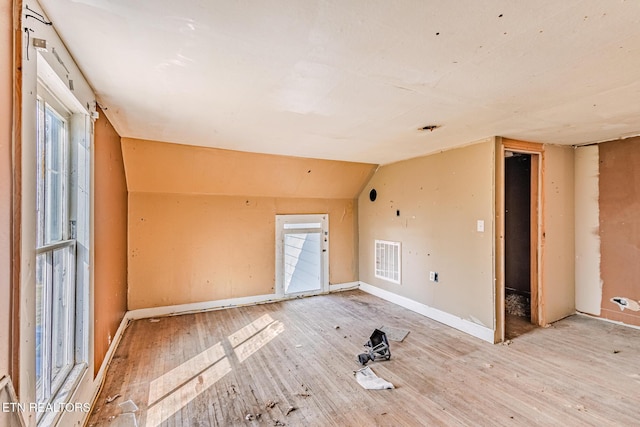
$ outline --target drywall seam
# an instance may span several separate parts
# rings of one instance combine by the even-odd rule
[[[139,309],[128,311],[125,316],[125,319],[132,320],[144,319],[145,318],[186,314],[205,311],[209,311],[242,306],[254,305],[282,301],[299,298],[299,296],[281,297],[275,294],[269,294],[211,301],[156,307]],[[353,290],[358,288],[359,282],[346,282],[348,283],[330,285],[330,293],[348,290]],[[322,293],[317,295],[323,295]]]
[[[494,343],[494,330],[480,325],[418,302],[371,285],[364,282],[360,282],[360,290],[368,293],[403,307],[461,331],[492,344]]]
[[[575,301],[577,310],[598,316],[601,314],[602,296],[602,283],[600,271],[599,198],[599,146],[583,146],[575,149],[575,235]]]

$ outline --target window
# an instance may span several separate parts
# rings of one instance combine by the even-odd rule
[[[401,243],[379,240],[375,240],[375,277],[383,279],[397,284],[401,284]]]
[[[83,190],[87,185],[90,167],[85,158],[88,148],[85,125],[88,116],[68,109],[45,85],[46,80],[38,83],[36,130],[36,279],[35,299],[36,309],[36,396],[39,403],[56,402],[56,393],[71,386],[86,366],[88,342],[86,333],[88,282],[86,278],[87,250],[88,243],[84,236],[88,236],[88,193]],[[77,233],[82,233],[81,238],[77,239]],[[39,417],[45,414],[39,411]]]

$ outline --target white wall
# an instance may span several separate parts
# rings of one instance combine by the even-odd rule
[[[576,310],[586,313],[599,316],[601,311],[602,285],[600,274],[600,247],[599,224],[599,149],[597,145],[578,147],[575,151],[575,248],[576,252],[575,263]]]

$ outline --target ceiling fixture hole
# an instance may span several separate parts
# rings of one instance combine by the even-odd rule
[[[440,127],[440,125],[428,125],[419,129],[419,130],[426,131],[431,131],[431,132],[436,129]]]

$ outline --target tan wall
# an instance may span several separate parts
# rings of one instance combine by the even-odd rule
[[[575,276],[574,201],[574,147],[545,145],[544,149],[543,172],[543,202],[544,210],[543,221],[544,227],[542,241],[544,247],[542,259],[542,278],[544,285],[542,314],[546,322],[550,323],[575,313]]]
[[[360,274],[361,281],[490,328],[494,329],[494,269],[493,256],[494,234],[494,139],[488,141],[423,157],[381,167],[365,187],[358,201],[359,216]],[[402,284],[398,285],[376,278],[374,274],[374,243],[376,239],[402,242]],[[439,272],[439,283],[429,282],[429,271]],[[374,202],[369,201],[369,192],[373,187],[378,191],[378,199]],[[477,232],[477,220],[485,220],[485,232]]]
[[[330,284],[357,281],[354,210],[355,200],[298,199],[227,196],[131,193],[129,199],[129,309],[135,309],[270,294],[274,293],[275,277],[275,214],[329,213],[330,244],[329,251]]]
[[[601,272],[603,284],[601,317],[633,325],[640,326],[640,311],[636,311],[640,300],[640,137],[599,144],[600,166],[599,194],[601,253]],[[619,306],[610,300],[616,297],[627,298],[630,302],[637,304],[632,308],[621,310]]]
[[[329,214],[329,282],[333,284],[356,281],[358,277],[357,260],[357,212],[355,199],[376,165],[257,154],[128,139],[123,139],[122,143],[129,193],[128,282],[129,288],[128,309],[134,309],[209,301],[250,296],[273,294],[275,283],[275,214]]]
[[[1,131],[0,138],[0,377],[9,373],[11,356],[10,349],[11,325],[10,321],[11,279],[11,233],[12,167],[11,155],[12,139],[12,98],[13,76],[12,7],[12,1],[2,0],[0,4],[0,72],[0,94],[0,127]]]
[[[120,138],[102,112],[95,124],[94,145],[94,228],[95,249],[94,262],[94,290],[95,300],[94,325],[94,374],[98,372],[111,342],[127,309],[127,192]]]

